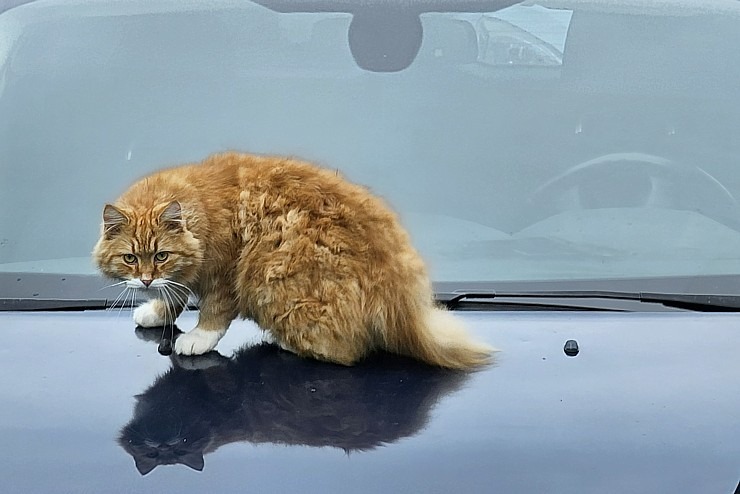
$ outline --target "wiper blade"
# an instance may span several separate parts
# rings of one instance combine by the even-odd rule
[[[109,305],[107,299],[47,299],[25,298],[0,298],[0,311],[71,311],[94,310],[101,310],[106,309]]]
[[[532,300],[543,299],[577,300],[600,299],[630,301],[645,303],[659,304],[667,307],[704,312],[733,312],[740,311],[740,295],[696,294],[686,294],[647,292],[608,291],[594,290],[569,290],[561,291],[552,291],[458,291],[447,293],[437,293],[436,300],[451,309],[455,309],[468,302],[478,302],[495,299],[528,299]]]

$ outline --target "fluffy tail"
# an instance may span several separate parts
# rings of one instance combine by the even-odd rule
[[[423,315],[421,323],[417,328],[417,333],[411,346],[416,347],[408,349],[412,355],[430,364],[447,368],[468,370],[491,363],[493,353],[497,350],[489,345],[475,341],[469,336],[462,323],[449,312],[438,308],[429,308]]]

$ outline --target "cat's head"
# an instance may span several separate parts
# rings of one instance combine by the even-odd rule
[[[211,451],[217,429],[213,423],[213,419],[219,419],[218,408],[213,407],[216,399],[208,384],[208,380],[202,370],[190,371],[177,365],[178,359],[172,356],[173,367],[155,381],[144,393],[137,395],[132,420],[122,428],[118,437],[118,443],[134,460],[136,469],[144,476],[160,465],[184,465],[192,469],[200,471],[204,469],[204,454]],[[220,358],[227,361],[226,357]]]
[[[188,435],[183,433],[163,441],[156,441],[152,439],[141,439],[134,430],[126,428],[119,439],[121,445],[133,458],[137,469],[141,475],[146,475],[160,465],[170,465],[181,464],[198,471],[202,471],[204,467],[203,449],[208,443],[207,437],[189,441]]]
[[[115,206],[109,204],[104,207],[101,236],[93,251],[94,260],[102,273],[111,278],[125,281],[128,288],[159,288],[171,281],[188,285],[196,278],[199,267],[203,259],[203,244],[189,229],[181,205],[178,201],[170,201],[145,207]]]

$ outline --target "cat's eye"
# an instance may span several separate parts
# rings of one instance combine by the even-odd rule
[[[128,264],[135,264],[139,261],[138,260],[136,256],[132,254],[124,254],[123,257],[124,262]]]
[[[163,262],[167,260],[168,258],[169,253],[164,251],[163,252],[159,252],[155,254],[154,258],[156,262]]]

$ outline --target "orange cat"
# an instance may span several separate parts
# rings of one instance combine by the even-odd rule
[[[492,348],[470,340],[459,322],[450,313],[435,307],[431,285],[424,264],[392,210],[364,188],[348,182],[336,173],[299,160],[230,153],[211,156],[201,163],[159,171],[135,183],[115,203],[104,207],[102,233],[93,253],[101,272],[110,277],[126,281],[127,286],[152,292],[155,298],[134,310],[134,321],[145,328],[172,324],[187,302],[188,291],[198,295],[200,312],[197,327],[175,340],[175,352],[186,355],[202,354],[213,349],[237,316],[252,319],[282,347],[300,355],[351,366],[376,348],[407,355],[435,365],[452,368],[470,368],[488,363]]]

